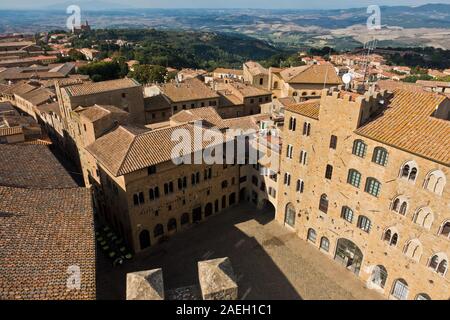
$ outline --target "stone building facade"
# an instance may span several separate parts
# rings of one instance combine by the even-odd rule
[[[286,107],[278,201],[276,219],[281,223],[366,282],[368,287],[379,291],[390,299],[449,299],[450,279],[447,271],[450,252],[450,223],[449,206],[450,192],[446,180],[450,173],[450,141],[441,138],[450,136],[449,118],[438,117],[448,108],[450,101],[443,96],[398,90],[391,94],[384,92],[362,96],[351,92],[322,90],[321,98]]]

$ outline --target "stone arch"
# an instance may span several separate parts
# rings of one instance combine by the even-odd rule
[[[150,234],[148,230],[144,229],[139,234],[140,249],[143,250],[149,247],[150,247],[151,243],[150,238]]]
[[[335,256],[335,260],[337,261],[353,272],[358,275],[362,265],[363,258],[363,254],[359,247],[353,242],[351,240],[344,238],[340,238],[337,243]]]
[[[430,268],[442,276],[445,276],[447,272],[448,266],[448,259],[447,255],[443,252],[438,252],[440,253],[436,253],[431,256],[428,262],[428,267]]]
[[[400,177],[411,182],[415,183],[416,180],[419,173],[419,168],[417,164],[414,160],[412,160],[405,162],[402,166],[400,172]]]
[[[439,229],[439,235],[446,236],[444,237],[450,238],[450,220],[445,220],[441,225],[441,227]]]
[[[172,219],[169,219],[167,226],[167,230],[170,231],[176,231],[177,229],[177,222],[175,218],[170,218]]]
[[[434,215],[432,211],[429,207],[420,207],[416,212],[414,216],[414,223],[418,224],[426,229],[430,230],[432,225],[434,221]]]
[[[444,173],[440,170],[434,170],[427,174],[424,185],[424,188],[439,195],[442,195],[444,188],[446,184],[446,177]]]
[[[189,213],[184,213],[181,215],[180,224],[182,225],[189,224]]]
[[[207,203],[205,207],[205,217],[207,217],[213,214],[213,207],[212,203]]]
[[[372,273],[370,279],[371,283],[382,289],[384,288],[387,280],[388,274],[388,273],[386,269],[383,265],[378,265],[373,268]]]
[[[288,203],[285,208],[285,217],[284,222],[290,226],[294,228],[295,224],[296,213],[294,205],[292,203]]]
[[[409,289],[408,284],[404,279],[400,278],[394,281],[391,293],[391,296],[399,300],[406,300],[408,296],[409,292]]]
[[[398,243],[399,237],[399,233],[396,227],[390,227],[385,230],[383,234],[383,241],[387,242],[390,246],[396,246]]]
[[[405,245],[404,250],[404,254],[408,257],[418,262],[420,259],[423,252],[423,248],[421,243],[419,239],[410,239]]]
[[[157,224],[154,229],[154,236],[155,238],[160,236],[164,235],[164,228],[162,224]]]

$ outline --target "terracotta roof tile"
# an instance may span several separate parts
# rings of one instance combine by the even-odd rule
[[[342,84],[342,81],[337,74],[334,68],[331,64],[325,64],[321,65],[312,65],[295,67],[286,69],[280,72],[281,77],[288,83],[297,83],[320,84],[324,84],[335,85]]]
[[[431,93],[414,92],[402,90],[395,90],[392,100],[390,101],[388,109],[380,116],[356,130],[356,133],[369,138],[441,163],[445,165],[450,165],[450,125],[450,121],[436,118],[432,116],[433,113],[438,106],[447,99],[445,96]]]
[[[78,186],[75,182],[51,152],[47,146],[37,145],[6,145],[0,144],[0,185],[9,187],[30,188],[70,188]]]
[[[72,96],[81,96],[105,92],[109,91],[137,87],[141,85],[134,80],[129,78],[121,79],[107,81],[97,82],[89,82],[65,87],[65,90]]]
[[[51,190],[13,188],[0,186],[0,299],[95,299],[96,295],[95,282],[95,246],[92,202],[90,190],[83,188],[55,189]],[[69,274],[67,269],[71,266],[79,266],[81,273],[81,288],[69,290],[67,286]]]
[[[291,104],[285,107],[286,110],[289,111],[314,119],[318,120],[319,118],[320,103],[320,99],[312,99],[314,100],[309,100],[304,102],[295,104]]]
[[[172,82],[160,85],[161,90],[171,101],[175,103],[179,102],[188,101],[208,99],[215,99],[219,98],[219,95],[197,78],[192,78],[179,83]]]

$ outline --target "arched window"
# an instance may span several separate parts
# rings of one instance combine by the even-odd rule
[[[408,296],[409,292],[409,290],[407,282],[403,279],[399,279],[395,280],[392,292],[392,296],[397,299],[400,300],[406,300]]]
[[[298,95],[298,93],[297,92],[293,92],[293,95],[294,97]]]
[[[142,230],[139,235],[140,248],[141,250],[145,249],[150,246],[150,233],[147,231],[149,230]]]
[[[428,266],[437,273],[442,276],[446,276],[445,275],[447,271],[448,264],[448,260],[447,256],[443,253],[438,253],[434,255],[433,255],[429,261]]]
[[[408,204],[405,197],[401,196],[400,196],[396,198],[395,199],[392,203],[391,210],[400,214],[404,216],[406,215]]]
[[[434,217],[433,213],[430,208],[426,207],[425,207],[418,209],[414,217],[414,222],[419,225],[429,230],[431,227],[434,221]]]
[[[303,135],[308,136],[310,135],[311,128],[311,124],[308,122],[304,122],[303,129]]]
[[[157,224],[154,229],[154,236],[155,238],[163,235],[164,233],[163,225],[161,224]]]
[[[189,222],[189,213],[183,213],[180,220],[180,224],[183,225],[188,224]]]
[[[367,152],[367,146],[363,141],[358,139],[359,140],[355,140],[353,144],[353,148],[352,153],[357,156],[364,158]]]
[[[320,243],[320,248],[325,251],[328,252],[329,250],[329,242],[328,238],[324,237],[322,237]]]
[[[387,165],[388,155],[388,154],[387,150],[381,147],[376,147],[373,154],[372,161],[373,162],[380,165],[385,166]]]
[[[328,206],[329,202],[328,198],[326,194],[322,194],[320,198],[319,206],[319,210],[325,213],[327,213],[328,209]]]
[[[171,218],[168,223],[167,227],[168,231],[176,230],[177,228],[177,222],[175,218]]]
[[[357,226],[362,230],[368,233],[370,232],[371,228],[371,220],[365,216],[360,215],[358,218]]]
[[[401,178],[402,178],[409,181],[413,183],[415,182],[418,174],[418,165],[414,162],[416,161],[408,161],[402,166],[401,171],[401,175],[400,173]]]
[[[307,239],[310,241],[314,243],[316,242],[317,235],[315,230],[311,228],[308,230]]]
[[[273,85],[273,89],[278,89],[278,81],[275,81]]]
[[[398,234],[397,230],[393,228],[390,228],[386,230],[383,237],[383,240],[389,244],[391,246],[396,246],[398,242]]]
[[[403,202],[400,207],[400,209],[399,213],[402,215],[406,215],[407,205],[407,203],[405,202]]]
[[[347,207],[348,206],[343,206],[341,212],[341,218],[342,218],[347,221],[351,223],[352,223],[354,214],[351,208]]]
[[[422,247],[421,242],[417,239],[412,239],[414,240],[410,240],[406,245],[404,250],[404,254],[410,258],[416,261],[419,261],[422,254]]]
[[[446,184],[446,178],[444,174],[441,170],[437,170],[430,172],[427,176],[425,180],[424,188],[439,195],[442,195],[444,188]]]
[[[295,209],[292,203],[288,203],[286,206],[285,213],[285,223],[292,227],[296,226],[295,225]]]
[[[375,266],[372,272],[371,278],[371,282],[380,288],[384,288],[386,283],[388,274],[386,269],[385,267],[381,265],[376,265],[378,266]]]
[[[424,293],[421,293],[417,295],[415,299],[416,300],[432,300],[430,296],[429,295]]]
[[[354,169],[350,169],[348,173],[347,183],[348,183],[358,188],[360,187],[361,178],[361,174],[356,170]]]
[[[365,191],[370,194],[376,197],[379,197],[381,189],[381,184],[377,179],[370,177],[369,176],[366,181]]]
[[[445,221],[441,226],[439,233],[439,235],[446,236],[444,237],[450,238],[450,221]]]
[[[292,117],[290,117],[289,122],[289,130],[294,131],[296,130],[296,118]]]

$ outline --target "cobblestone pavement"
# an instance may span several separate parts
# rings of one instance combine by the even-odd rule
[[[293,233],[274,221],[269,211],[262,212],[250,205],[245,204],[227,210],[170,238],[168,242],[156,246],[144,254],[138,255],[131,261],[122,266],[113,268],[110,262],[104,258],[100,251],[97,274],[98,299],[124,299],[126,273],[162,267],[166,290],[198,284],[197,261],[229,256],[238,279],[240,299],[382,299],[381,295],[366,288],[363,282],[339,264],[310,244],[300,239]]]

